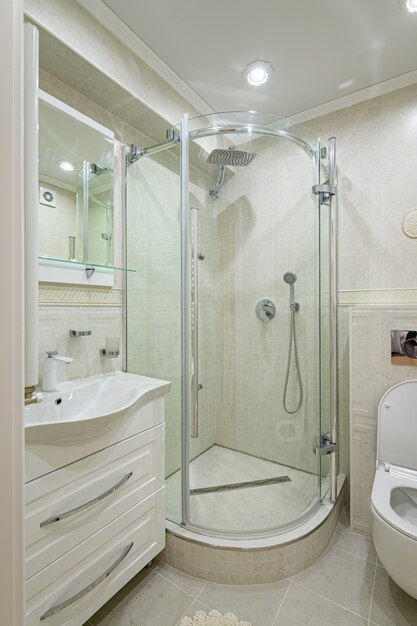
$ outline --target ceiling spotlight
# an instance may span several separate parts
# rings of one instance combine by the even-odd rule
[[[406,2],[406,6],[409,12],[417,12],[417,0],[407,0]]]
[[[62,161],[59,161],[59,167],[63,170],[69,172],[74,170],[75,169],[75,165],[72,162],[64,160],[60,160]]]
[[[256,60],[247,65],[244,70],[244,76],[250,85],[255,86],[259,86],[266,83],[268,79],[273,70],[272,64],[268,61]]]

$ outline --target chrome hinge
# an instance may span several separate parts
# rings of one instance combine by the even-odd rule
[[[127,153],[127,159],[129,163],[133,163],[140,159],[145,153],[144,149],[139,146],[135,144],[131,144],[128,148]]]
[[[321,184],[317,184],[312,187],[313,194],[319,195],[320,199],[320,203],[328,205],[331,197],[336,195],[337,190],[335,186],[331,185],[328,180]]]
[[[335,453],[337,448],[337,444],[332,439],[330,432],[325,432],[320,435],[319,443],[313,446],[313,450],[316,455],[323,456]]]
[[[178,142],[180,142],[180,137],[179,135],[174,129],[170,128],[166,130],[166,137],[167,141]]]

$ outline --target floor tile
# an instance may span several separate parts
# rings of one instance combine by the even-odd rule
[[[362,618],[351,613],[345,609],[293,583],[288,592],[281,607],[273,626],[332,626],[336,625],[345,626],[367,626],[367,619]]]
[[[154,571],[159,574],[184,591],[194,597],[199,594],[206,584],[206,581],[187,575],[163,562],[161,561],[157,563]]]
[[[374,564],[332,547],[330,547],[323,557],[312,566],[295,576],[294,580],[309,589],[366,618],[368,617],[375,568]]]
[[[143,579],[148,579],[153,572],[153,566],[149,571],[148,567],[143,569],[135,576],[104,605],[92,616],[88,619],[92,626],[96,626],[110,611],[134,592]]]
[[[94,625],[107,626],[175,626],[187,609],[193,602],[193,598],[159,575],[152,571],[135,586],[129,584],[116,595],[111,604],[106,605],[90,619]]]
[[[180,626],[179,625],[182,619],[182,617],[188,617],[193,618],[196,612],[199,611],[205,611],[207,614],[211,609],[203,604],[197,600],[195,600],[187,610],[185,613],[178,622],[176,626]]]
[[[248,621],[252,623],[252,626],[271,626],[281,602],[289,585],[288,579],[280,582],[261,585],[223,585],[212,583],[208,583],[198,598],[198,600],[223,614],[229,612],[235,613],[241,621]]]
[[[417,600],[411,597],[398,587],[395,582],[390,579],[384,568],[378,566],[375,581],[374,591],[371,610],[371,620],[381,626],[417,626]]]
[[[372,540],[362,535],[352,532],[349,526],[349,521],[346,513],[343,513],[338,522],[334,536],[331,544],[354,555],[365,559],[373,563],[377,562],[377,554]]]

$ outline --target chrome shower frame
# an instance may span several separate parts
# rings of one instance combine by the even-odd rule
[[[181,327],[182,331],[181,347],[182,359],[181,372],[182,408],[181,431],[182,449],[182,518],[181,525],[190,530],[211,535],[217,533],[193,526],[190,522],[189,497],[190,488],[188,471],[190,460],[189,449],[190,435],[198,436],[198,417],[195,413],[197,404],[197,387],[196,364],[198,357],[198,345],[195,335],[197,328],[193,320],[192,302],[193,292],[190,288],[193,270],[192,265],[196,258],[191,248],[196,243],[192,233],[192,226],[196,226],[193,214],[199,212],[190,210],[189,201],[189,141],[219,135],[244,134],[261,135],[280,138],[290,141],[302,149],[315,164],[316,182],[311,191],[319,197],[319,205],[327,204],[330,208],[329,244],[330,332],[330,438],[333,448],[327,451],[319,443],[318,447],[320,455],[331,454],[330,469],[330,501],[335,502],[337,498],[337,459],[334,453],[337,434],[337,249],[337,222],[336,199],[337,188],[336,173],[336,138],[330,138],[327,151],[322,149],[319,142],[316,150],[301,138],[285,130],[251,124],[217,125],[189,131],[188,115],[183,115],[180,135],[173,129],[167,130],[167,139],[165,143],[142,149],[137,146],[131,146],[127,154],[127,164],[132,163],[144,156],[156,154],[170,148],[177,142],[181,144],[181,211],[182,247],[181,251],[182,315]],[[322,161],[327,153],[329,163],[327,167]],[[324,174],[328,178],[323,184],[319,177]],[[321,442],[322,434],[318,433]]]
[[[253,134],[280,137],[288,140],[297,145],[306,152],[311,159],[316,163],[319,157],[316,151],[311,148],[308,143],[295,135],[283,130],[250,124],[238,124],[234,125],[219,125],[196,130],[188,132],[188,139],[191,140],[213,136],[221,134]],[[156,154],[170,148],[176,143],[183,143],[182,132],[180,136],[173,128],[166,131],[167,138],[166,142],[145,148],[132,144],[129,148],[127,156],[128,163],[133,163],[144,156]],[[319,184],[319,179],[316,183]]]
[[[243,134],[254,134],[282,138],[295,144],[305,152],[315,165],[316,183],[311,190],[319,196],[320,205],[325,204],[330,207],[329,244],[330,334],[330,435],[329,439],[332,445],[325,449],[319,445],[320,454],[330,454],[330,502],[337,502],[337,467],[336,448],[337,426],[337,265],[337,227],[335,198],[336,194],[336,138],[330,138],[327,151],[322,151],[320,143],[315,151],[305,140],[284,130],[249,124],[237,124],[235,125],[219,125],[181,133],[181,142],[185,141],[185,134],[189,141],[218,135]],[[195,362],[198,357],[198,348],[193,333],[197,332],[196,326],[192,324],[191,337],[189,337],[190,327],[188,323],[183,328],[183,378],[187,382],[183,387],[183,392],[186,396],[183,401],[183,406],[187,408],[182,417],[185,450],[183,454],[184,464],[182,470],[183,477],[182,508],[183,514],[182,525],[189,529],[214,535],[213,531],[209,532],[191,525],[189,514],[189,479],[188,475],[190,423],[195,437],[199,417],[194,412],[198,401],[193,390],[195,383]],[[190,229],[190,210],[188,196],[184,191],[188,181],[182,181],[182,206],[184,234],[183,241],[187,247],[187,251],[183,251],[183,260],[186,255],[189,263],[193,253],[190,249],[191,234]],[[191,298],[188,294],[190,283],[190,267],[184,263],[183,287],[187,293],[183,295],[183,305],[188,308],[183,313],[183,318],[187,317],[191,323],[189,310]],[[188,169],[188,146],[182,146],[182,165]],[[328,166],[323,163],[324,152],[328,157]],[[321,183],[322,175],[329,177],[325,182]],[[187,165],[183,160],[183,155],[187,152]],[[319,441],[322,442],[322,433],[319,431]]]
[[[188,467],[190,462],[189,447],[190,428],[189,421],[190,406],[192,406],[190,382],[192,363],[191,346],[196,344],[192,342],[190,334],[190,325],[191,319],[189,286],[191,278],[190,257],[189,251],[190,241],[189,177],[189,167],[188,114],[184,114],[182,119],[180,140],[181,144],[181,269],[181,303],[182,307],[181,324],[181,460],[181,508],[182,514],[181,525],[188,527],[189,523],[189,492],[190,488]]]
[[[320,436],[320,442],[316,448],[316,452],[322,456],[330,455],[330,501],[334,503],[337,499],[337,476],[338,472],[336,451],[338,447],[338,383],[337,364],[338,360],[337,343],[337,295],[338,291],[337,270],[337,235],[338,231],[337,214],[337,173],[336,150],[336,137],[329,137],[328,142],[327,152],[325,148],[323,153],[328,155],[328,167],[324,169],[328,176],[324,183],[319,183],[313,186],[312,190],[319,198],[320,205],[328,205],[330,214],[329,233],[329,282],[330,334],[330,432],[322,432]]]
[[[329,140],[329,188],[330,224],[330,245],[329,249],[330,259],[330,367],[331,384],[330,386],[331,394],[331,435],[333,445],[337,446],[338,436],[338,384],[337,363],[338,359],[337,344],[337,296],[338,292],[337,269],[337,235],[338,231],[337,214],[337,178],[336,155],[336,138],[332,136]],[[337,477],[338,471],[336,454],[331,454],[331,489],[330,498],[332,502],[336,502],[337,498]]]

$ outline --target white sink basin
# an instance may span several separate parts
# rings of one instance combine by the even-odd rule
[[[43,399],[41,403],[27,406],[24,410],[25,430],[57,424],[66,424],[106,417],[112,417],[128,410],[170,390],[170,382],[122,372],[114,373],[73,380],[59,385],[59,390],[55,392],[43,393]]]

